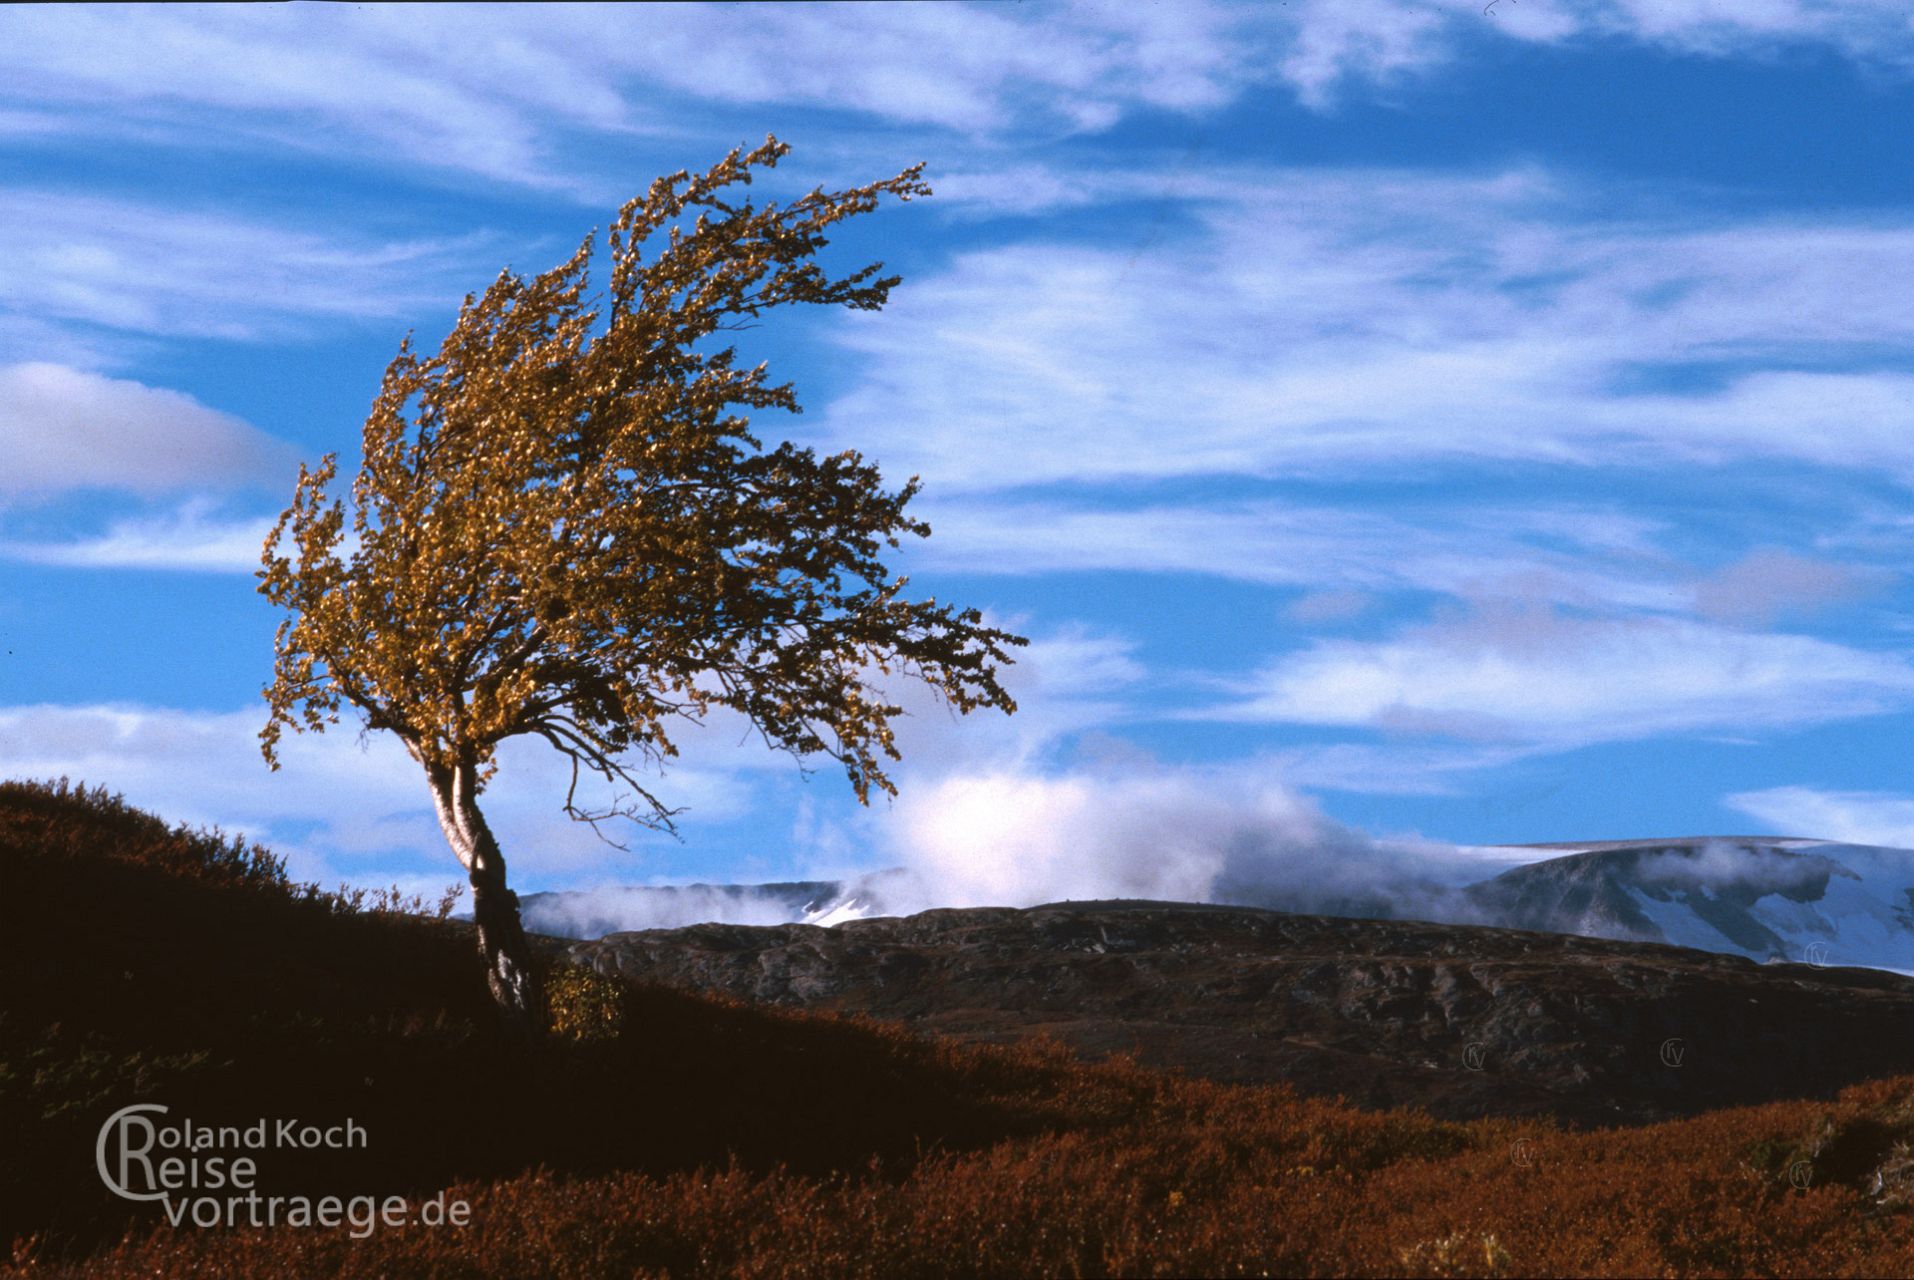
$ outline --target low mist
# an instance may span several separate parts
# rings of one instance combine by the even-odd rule
[[[906,789],[890,815],[882,854],[891,868],[840,880],[745,886],[622,887],[526,896],[527,927],[574,937],[711,922],[757,925],[802,922],[831,925],[866,916],[908,914],[941,907],[1028,906],[1067,900],[1145,899],[1257,906],[1307,913],[1481,923],[1481,916],[1455,890],[1510,865],[1458,846],[1415,838],[1376,838],[1327,818],[1309,799],[1236,768],[1155,769],[1037,776],[1009,771],[956,776]]]
[[[1673,849],[1652,853],[1643,858],[1636,873],[1642,882],[1684,889],[1702,887],[1715,891],[1730,891],[1749,902],[1771,893],[1799,900],[1817,899],[1824,893],[1829,876],[1838,874],[1852,880],[1859,877],[1824,855],[1785,850],[1767,845],[1738,843],[1724,840],[1709,840],[1692,852]]]

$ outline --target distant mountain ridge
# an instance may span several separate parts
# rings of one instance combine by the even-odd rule
[[[1757,835],[1693,835],[1687,836],[1592,841],[1534,842],[1489,847],[1503,849],[1547,849],[1578,853],[1600,852],[1649,847],[1663,848],[1700,845],[1706,843],[1764,846],[1789,849],[1799,847],[1830,844],[1835,842],[1815,837],[1784,837]]]
[[[529,893],[520,896],[521,911],[526,928],[549,936],[586,939],[635,928],[676,928],[701,923],[776,924],[810,920],[825,906],[844,897],[846,885],[838,881],[799,881],[741,885],[617,886],[588,890]]]
[[[1500,850],[1562,851],[1462,886],[1378,883],[1372,893],[1335,899],[1293,899],[1283,891],[1248,884],[1219,886],[1217,903],[1361,919],[1418,919],[1550,932],[1623,941],[1660,942],[1756,959],[1871,967],[1914,974],[1914,851],[1797,837],[1747,836],[1680,837],[1500,846]],[[648,886],[525,895],[527,927],[541,933],[584,940],[640,929],[680,928],[700,923],[837,925],[852,919],[904,914],[940,903],[920,901],[924,887],[901,869],[850,879],[747,885]]]
[[[1625,940],[1656,941],[1755,958],[1914,971],[1914,851],[1798,838],[1750,837],[1694,837],[1560,847],[1578,850],[1515,868],[1463,889],[1463,897],[1489,921],[1502,926]]]

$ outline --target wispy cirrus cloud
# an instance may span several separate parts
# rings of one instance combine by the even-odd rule
[[[791,179],[867,179],[874,154],[931,159],[939,198],[920,211],[907,285],[875,324],[852,317],[827,374],[851,390],[794,427],[929,480],[924,506],[939,533],[912,561],[958,575],[1128,570],[1267,586],[1268,648],[1226,673],[1149,668],[1119,636],[1057,630],[1012,673],[1020,716],[955,722],[927,701],[903,728],[910,784],[998,777],[980,808],[1019,795],[1099,839],[1123,836],[1056,771],[1063,744],[1094,730],[1129,731],[1197,688],[1231,680],[1250,720],[1200,750],[1252,749],[1252,764],[1189,785],[1240,785],[1265,766],[1285,784],[1432,796],[1517,759],[1619,737],[1752,732],[1911,706],[1904,659],[1835,632],[1860,614],[1816,615],[1890,578],[1829,559],[1858,494],[1893,505],[1914,475],[1914,220],[1896,210],[1756,215],[1761,179],[1717,203],[1706,192],[1584,187],[1556,167],[1443,173],[1266,166],[1282,131],[1245,126],[1274,96],[1326,113],[1377,99],[1412,109],[1425,84],[1459,104],[1480,60],[1479,102],[1505,86],[1515,40],[1607,57],[1623,44],[1687,57],[1760,58],[1811,48],[1902,77],[1914,46],[1900,1],[1291,0],[1291,4],[559,7],[34,8],[0,10],[0,140],[32,160],[33,188],[0,189],[0,350],[51,364],[1,372],[0,495],[123,488],[147,502],[13,534],[0,553],[43,565],[251,572],[264,524],[235,505],[162,506],[281,466],[271,441],[219,412],[220,342],[300,339],[442,308],[519,251],[504,239],[630,193],[629,183],[776,127],[800,145]],[[123,732],[112,708],[38,709],[29,730],[69,754],[16,747],[12,760],[94,762],[185,815],[250,815],[342,865],[437,844],[423,805],[370,788],[363,813],[323,808],[365,782],[351,765],[273,802],[202,804],[164,756],[197,754],[241,777],[255,726],[144,707]],[[748,809],[763,779],[718,757],[743,734],[728,725],[688,749],[687,799],[706,812]],[[200,399],[76,369],[114,370],[112,346],[201,355],[178,376]],[[544,822],[569,833],[534,786],[498,796],[514,840],[547,849]],[[1820,503],[1807,518],[1761,508],[1759,484],[1781,473]],[[1429,594],[1467,601],[1477,614],[1423,626],[1404,622]],[[447,217],[446,189],[492,239],[411,232]],[[1884,524],[1852,554],[1893,564],[1907,531]],[[1152,655],[1206,625],[1150,618]],[[1211,821],[1210,807],[1170,796],[1161,827]],[[1109,628],[1132,625],[1116,596],[1082,606]],[[178,183],[113,198],[179,158]],[[1543,118],[1534,138],[1566,138],[1583,124]],[[1757,632],[1813,618],[1828,637]],[[1459,139],[1440,155],[1509,154]]]
[[[259,568],[263,542],[272,525],[271,518],[237,518],[219,515],[203,501],[193,501],[165,516],[116,520],[103,533],[60,541],[0,541],[0,557],[47,566],[87,569],[138,569],[250,574]]]
[[[1492,609],[1465,618],[1412,627],[1380,641],[1325,639],[1275,661],[1242,687],[1242,701],[1212,714],[1233,719],[1376,730],[1409,737],[1436,737],[1560,750],[1595,743],[1674,735],[1725,734],[1810,725],[1914,707],[1914,666],[1898,655],[1864,650],[1809,636],[1732,630],[1686,619],[1646,617],[1584,618],[1538,609]]]
[[[318,323],[416,315],[423,308],[453,303],[469,287],[479,236],[392,241],[361,234],[302,229],[266,220],[188,210],[140,199],[118,199],[56,191],[0,188],[0,314],[60,323],[62,333],[78,326],[170,338],[256,339],[309,329]]]
[[[1814,836],[1847,843],[1914,849],[1914,797],[1891,792],[1826,790],[1802,786],[1788,786],[1736,793],[1723,798],[1727,807],[1752,816],[1782,832]]]
[[[1252,77],[1242,37],[1254,27],[1247,12],[1195,3],[1166,11],[1123,4],[1030,8],[987,6],[644,6],[502,5],[467,11],[286,6],[233,10],[136,6],[105,14],[15,9],[1,18],[0,69],[21,114],[44,121],[40,128],[153,129],[186,143],[185,122],[213,124],[218,140],[274,143],[578,193],[595,185],[558,160],[568,136],[683,136],[687,108],[818,107],[974,134],[1033,124],[1066,129],[1102,129],[1137,108],[1183,110],[1221,105]]]
[[[1271,586],[1347,592],[1422,591],[1460,597],[1516,595],[1584,606],[1659,607],[1679,593],[1679,568],[1655,545],[1658,521],[1611,510],[1478,504],[1466,506],[1398,504],[1385,511],[1352,509],[1305,501],[1151,505],[1089,504],[1075,493],[1049,499],[980,497],[924,506],[937,535],[913,556],[928,566],[974,573],[1021,574],[1109,570],[1210,576]]]
[[[1505,40],[1568,47],[1614,40],[1665,53],[1726,59],[1760,60],[1793,50],[1825,50],[1867,68],[1903,73],[1914,68],[1914,24],[1898,0],[1490,0],[1482,4],[1429,0],[1299,0],[1271,20],[1279,27],[1277,72],[1305,104],[1330,110],[1348,97],[1389,91],[1402,83],[1463,67],[1479,48]]]
[[[1674,51],[1718,57],[1762,57],[1790,47],[1822,47],[1858,61],[1896,67],[1914,66],[1914,26],[1904,5],[1888,0],[1577,0],[1567,4],[1546,5],[1506,0],[1489,8],[1497,29],[1515,38],[1556,42],[1577,39],[1620,38]]]
[[[209,141],[289,147],[581,194],[595,184],[566,161],[568,138],[683,137],[688,113],[813,108],[859,114],[869,123],[930,127],[981,138],[1021,129],[1101,130],[1137,112],[1213,110],[1258,87],[1276,85],[1318,111],[1464,65],[1479,47],[1508,39],[1557,45],[1618,39],[1673,53],[1754,59],[1809,46],[1888,70],[1914,67],[1914,33],[1894,0],[1717,0],[1448,3],[1444,0],[1299,0],[1283,6],[1205,3],[1160,7],[1091,0],[1070,5],[676,6],[500,5],[445,12],[424,8],[121,6],[103,13],[68,7],[14,6],[0,16],[0,120],[13,133],[81,131],[202,145]]]
[[[861,384],[825,407],[818,434],[836,444],[855,442],[898,470],[936,476],[942,491],[1228,474],[1262,477],[1396,474],[1440,460],[1573,466],[1726,465],[1753,459],[1879,470],[1914,483],[1914,373],[1904,355],[1914,336],[1914,299],[1896,285],[1914,271],[1914,223],[1888,218],[1806,222],[1641,207],[1629,213],[1538,170],[1468,178],[1383,172],[1270,171],[1234,197],[1192,200],[1183,210],[1196,224],[1167,243],[1126,248],[1031,242],[972,253],[902,291],[880,324],[852,317],[841,340],[866,363]]]
[[[1410,0],[1302,0],[1287,17],[1285,38],[1275,52],[1274,70],[1303,103],[1320,110],[1334,108],[1345,94],[1360,90],[1386,89],[1448,64],[1455,55],[1454,42],[1459,32],[1455,7]]]

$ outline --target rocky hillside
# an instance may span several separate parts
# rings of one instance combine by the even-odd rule
[[[972,1040],[1002,1041],[1049,1034],[1089,1057],[1130,1050],[1142,1060],[1226,1081],[1290,1081],[1308,1094],[1344,1096],[1367,1107],[1417,1104],[1444,1118],[1549,1114],[1580,1124],[1636,1123],[1773,1099],[1827,1096],[1850,1082],[1914,1070],[1914,980],[1867,970],[1756,963],[1745,958],[1674,947],[1465,926],[1289,915],[1253,909],[1139,901],[937,911],[823,927],[714,925],[620,934],[571,946],[570,957],[610,975],[786,1005],[865,1013]]]

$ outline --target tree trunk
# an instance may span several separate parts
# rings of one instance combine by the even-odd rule
[[[517,895],[507,887],[505,862],[496,840],[476,804],[476,770],[468,765],[429,770],[435,807],[446,838],[468,872],[479,950],[489,989],[511,1036],[529,1046],[542,1041],[548,1023],[543,993],[520,917]]]

